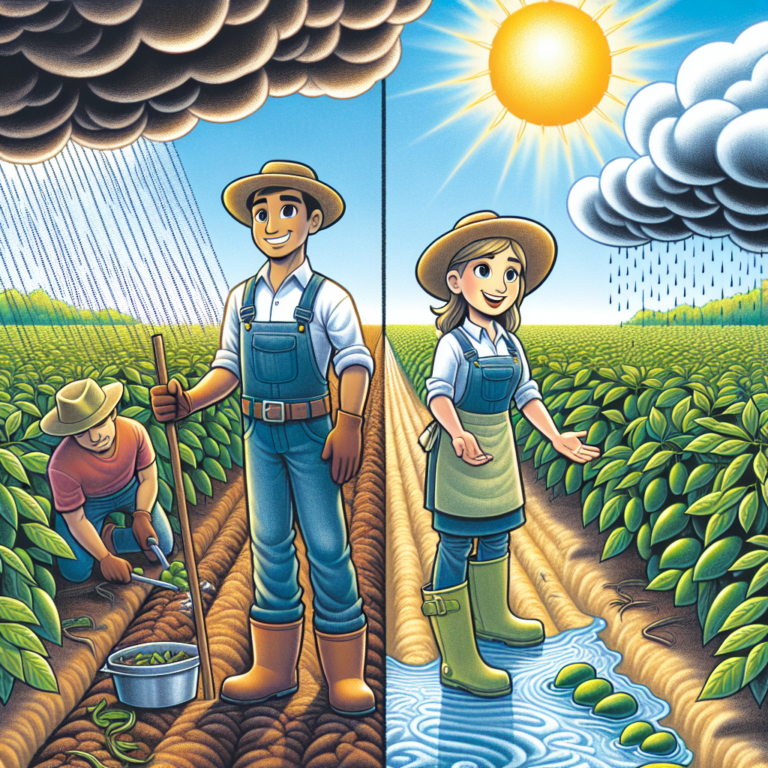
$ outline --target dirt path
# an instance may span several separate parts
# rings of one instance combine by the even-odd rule
[[[301,584],[305,591],[306,621],[300,666],[300,690],[292,697],[245,708],[216,700],[208,703],[199,698],[187,704],[163,710],[136,710],[138,722],[133,732],[138,747],[155,752],[154,768],[271,768],[282,765],[334,768],[339,765],[375,768],[384,764],[383,712],[384,690],[384,573],[383,354],[378,329],[366,328],[366,340],[378,359],[366,418],[364,452],[360,474],[343,488],[353,555],[369,625],[369,644],[366,674],[379,702],[376,714],[360,719],[344,718],[331,712],[312,634],[312,593],[304,542],[297,536]],[[241,672],[251,664],[247,617],[252,598],[251,557],[241,475],[226,492],[236,498],[224,520],[205,519],[194,533],[201,581],[208,584],[205,590],[206,616],[216,692],[226,676]],[[41,768],[58,768],[63,765],[90,766],[83,759],[63,753],[75,748],[92,754],[110,768],[120,768],[106,750],[103,733],[91,723],[85,709],[105,697],[110,705],[116,700],[112,678],[98,678],[29,764]],[[157,640],[194,642],[194,628],[186,596],[159,591],[152,594],[125,632],[116,648]]]
[[[696,702],[697,697],[715,663],[712,647],[701,648],[701,634],[693,608],[676,609],[667,593],[644,593],[641,587],[630,590],[638,598],[653,601],[655,607],[627,610],[621,621],[614,605],[616,591],[605,586],[627,579],[645,579],[645,565],[633,551],[600,564],[604,536],[597,535],[594,528],[583,530],[578,497],[552,500],[530,464],[522,466],[526,493],[526,525],[511,534],[510,603],[517,613],[543,619],[548,635],[589,624],[594,616],[603,618],[609,626],[600,634],[607,646],[624,656],[618,671],[649,687],[654,695],[669,702],[672,711],[664,723],[675,729],[695,756],[691,768],[768,768],[767,713],[759,709],[747,690],[727,700]],[[421,615],[419,588],[429,580],[437,535],[432,529],[430,515],[422,506],[425,456],[415,440],[430,418],[387,345],[386,355],[387,397],[387,647],[389,655],[406,664],[422,664],[438,657],[427,619]],[[675,644],[670,648],[642,636],[643,628],[666,615],[681,620],[671,627]]]

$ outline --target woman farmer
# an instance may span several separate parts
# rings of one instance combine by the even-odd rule
[[[441,335],[434,357],[432,375],[427,381],[427,403],[435,419],[422,438],[428,452],[425,507],[433,513],[433,528],[440,534],[431,581],[423,590],[423,613],[430,618],[441,656],[441,683],[485,697],[500,696],[512,691],[508,672],[488,666],[479,655],[475,635],[517,647],[537,645],[545,638],[541,621],[517,617],[509,608],[509,532],[524,523],[524,495],[509,413],[512,400],[528,421],[545,436],[559,453],[580,464],[598,457],[599,450],[580,441],[586,432],[561,434],[547,411],[535,381],[531,377],[523,349],[514,333],[519,326],[521,301],[547,278],[556,258],[556,244],[551,232],[536,222],[483,211],[464,216],[450,232],[438,238],[420,255],[416,276],[423,289],[446,304],[434,310]],[[477,537],[477,557],[469,558]]]

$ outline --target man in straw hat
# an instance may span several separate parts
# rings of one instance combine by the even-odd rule
[[[122,397],[123,385],[117,382],[101,387],[91,378],[68,383],[56,393],[56,407],[42,418],[39,428],[47,434],[63,438],[51,456],[47,470],[56,512],[55,529],[70,546],[76,556],[74,560],[57,558],[63,577],[74,582],[84,582],[92,573],[94,561],[98,561],[102,576],[109,581],[127,583],[131,577],[131,565],[118,555],[143,551],[149,560],[158,560],[147,544],[147,538],[154,537],[163,553],[169,554],[173,546],[173,535],[167,516],[157,502],[158,482],[155,454],[147,431],[139,422],[117,415],[116,408]],[[132,527],[118,527],[107,519],[110,514],[119,512],[130,515]]]
[[[440,677],[442,684],[484,697],[504,696],[512,690],[508,672],[488,665],[479,653],[476,636],[518,647],[534,646],[545,640],[542,621],[516,616],[509,607],[510,563],[509,532],[525,523],[524,494],[510,416],[512,402],[555,450],[576,463],[586,463],[599,455],[599,449],[580,443],[586,432],[561,433],[547,411],[515,332],[519,327],[521,301],[546,279],[555,261],[556,247],[553,235],[540,223],[517,217],[502,217],[491,211],[478,211],[460,219],[452,230],[436,239],[423,253],[417,265],[417,279],[425,291],[445,303],[434,310],[441,333],[427,385],[427,403],[436,420],[419,440],[428,452],[424,506],[433,513],[433,526],[439,535],[431,583],[423,587],[423,613],[429,617],[441,656]],[[477,538],[477,553],[471,556]]]
[[[253,241],[268,260],[254,276],[234,288],[228,297],[218,351],[209,373],[188,392],[175,380],[151,390],[153,408],[159,420],[178,419],[218,402],[241,384],[246,485],[252,547],[254,601],[249,613],[254,664],[246,673],[225,679],[220,696],[233,703],[250,704],[293,693],[298,687],[297,667],[302,638],[304,613],[294,538],[294,511],[306,545],[314,594],[314,632],[333,710],[346,715],[367,715],[375,710],[374,696],[364,679],[366,622],[351,557],[340,486],[356,474],[361,456],[362,416],[374,363],[364,341],[354,302],[342,287],[312,271],[305,251],[308,237],[336,222],[344,212],[344,201],[334,189],[318,180],[312,168],[295,162],[268,162],[259,173],[233,181],[223,192],[223,204],[233,217],[251,229]],[[333,427],[327,373],[331,358],[339,379],[340,407]]]

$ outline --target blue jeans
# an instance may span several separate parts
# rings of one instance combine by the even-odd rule
[[[100,534],[106,518],[113,512],[132,514],[135,510],[136,493],[139,483],[135,478],[132,482],[116,493],[103,497],[87,499],[83,506],[85,518],[91,522],[96,531]],[[61,514],[55,514],[55,530],[68,543],[77,559],[56,558],[58,563],[62,576],[71,582],[83,582],[89,578],[93,570],[95,560],[92,555],[75,540]],[[158,545],[163,553],[169,555],[173,548],[173,533],[167,516],[159,504],[155,503],[151,516],[152,525],[157,533]],[[120,554],[141,552],[141,548],[130,527],[124,528],[116,527],[113,532],[112,539],[115,551]]]
[[[433,569],[433,581],[432,590],[442,590],[461,584],[467,580],[468,560],[472,549],[473,537],[465,536],[457,536],[441,532]],[[509,532],[478,537],[478,547],[477,560],[481,562],[492,560],[505,556],[508,552]]]
[[[295,545],[294,512],[306,546],[310,577],[314,593],[314,625],[321,633],[344,634],[361,628],[365,621],[353,566],[340,487],[331,477],[330,462],[320,457],[332,421],[329,416],[280,424],[270,424],[244,415],[244,443],[248,509],[251,539],[254,591],[254,603],[250,611],[251,617],[265,623],[283,624],[298,620],[304,614]]]

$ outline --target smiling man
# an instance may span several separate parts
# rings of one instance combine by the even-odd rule
[[[298,689],[297,665],[302,641],[304,612],[295,546],[294,513],[306,545],[314,594],[314,629],[332,709],[346,715],[364,715],[375,711],[374,695],[363,679],[366,645],[366,623],[351,557],[340,486],[357,473],[362,449],[362,415],[373,367],[353,301],[342,287],[311,270],[306,251],[307,238],[337,221],[344,213],[344,202],[335,190],[318,180],[312,169],[299,163],[276,161],[266,164],[260,173],[237,180],[224,189],[223,204],[234,218],[251,228],[254,243],[268,260],[254,276],[230,291],[221,330],[220,348],[207,375],[188,392],[176,381],[152,389],[152,405],[159,420],[179,419],[221,400],[241,385],[246,486],[252,549],[254,600],[250,613],[253,660],[251,670],[223,681],[221,697],[234,703],[251,704],[292,693]],[[333,428],[327,374],[331,359],[339,380],[339,408]]]
[[[91,378],[68,383],[56,393],[56,407],[42,418],[39,428],[47,434],[63,438],[49,460],[47,472],[56,511],[55,529],[73,549],[76,559],[57,558],[62,577],[74,582],[82,582],[89,578],[97,560],[102,576],[109,581],[127,583],[131,578],[131,564],[118,555],[143,551],[149,560],[158,561],[146,541],[152,536],[166,556],[173,548],[173,535],[167,516],[157,502],[158,484],[156,458],[148,433],[140,422],[117,415],[116,408],[122,397],[123,385],[117,382],[101,387]],[[123,513],[131,522],[131,527],[118,527],[107,519],[111,513]]]

